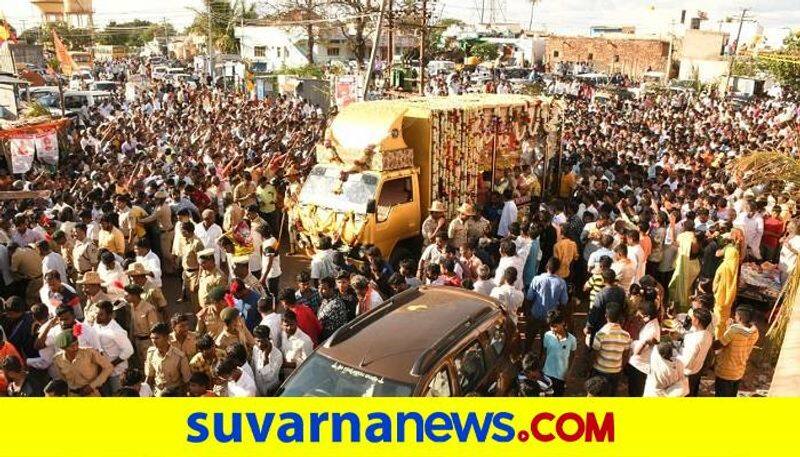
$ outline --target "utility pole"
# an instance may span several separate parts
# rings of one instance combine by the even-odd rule
[[[370,82],[372,76],[376,55],[378,51],[382,29],[384,15],[387,4],[390,0],[382,0],[378,20],[377,28],[376,30],[372,48],[364,82],[363,91],[363,99],[366,100]]]
[[[665,72],[664,81],[664,85],[670,80],[670,76],[672,65],[673,58],[674,34],[675,21],[674,18],[671,22],[670,37],[667,60],[667,66]]]
[[[212,22],[213,18],[212,13],[212,0],[206,0],[207,2],[208,15],[207,28],[207,57],[209,68],[209,74],[211,78],[211,84],[214,85],[214,77],[215,69],[214,54],[212,36]]]
[[[734,46],[730,58],[728,72],[723,90],[723,94],[726,94],[728,92],[728,88],[734,63],[738,49],[742,28],[744,22],[745,16],[748,10],[747,8],[743,8],[741,14],[738,29]]]
[[[427,22],[428,18],[427,5],[427,0],[421,0],[421,18],[420,39],[419,62],[419,89],[420,95],[424,95],[425,81],[425,52],[427,37]]]
[[[388,60],[387,68],[391,75],[391,71],[394,60],[394,16],[393,12],[394,8],[394,0],[388,0],[387,24],[388,28],[387,41],[387,62]]]

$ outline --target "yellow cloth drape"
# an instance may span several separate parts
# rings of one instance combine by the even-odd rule
[[[737,292],[740,254],[736,246],[732,244],[725,247],[724,252],[723,261],[716,271],[713,283],[713,290],[715,301],[714,312],[716,316],[716,325],[715,334],[717,339],[720,339],[726,328],[730,314]]]
[[[313,205],[296,205],[292,210],[292,220],[299,221],[304,233],[310,236],[318,236],[324,234],[329,236],[338,235],[346,243],[351,245],[357,241],[365,225],[366,219],[357,221],[354,212],[349,212],[345,213],[333,211]]]
[[[690,306],[691,287],[700,270],[699,259],[691,259],[691,250],[692,246],[695,241],[695,236],[693,232],[683,232],[676,237],[678,247],[678,251],[676,259],[675,270],[669,284],[669,294],[670,300],[674,302],[678,311],[683,312],[687,311]]]

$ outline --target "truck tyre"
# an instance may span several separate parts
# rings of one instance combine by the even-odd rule
[[[389,258],[389,262],[396,272],[399,270],[399,262],[404,259],[412,259],[416,264],[419,259],[421,243],[421,240],[411,239],[408,240],[404,240],[398,243],[393,250]]]

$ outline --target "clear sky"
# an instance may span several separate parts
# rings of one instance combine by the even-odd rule
[[[772,43],[792,29],[800,29],[800,0],[770,0],[766,1],[744,0],[605,0],[540,0],[533,8],[533,27],[559,33],[578,34],[587,34],[590,25],[607,24],[626,24],[635,25],[640,33],[662,33],[668,30],[672,20],[679,20],[681,10],[685,8],[690,16],[699,9],[708,12],[711,24],[728,16],[735,16],[742,7],[753,8],[752,16],[765,27],[767,36]],[[202,8],[205,0],[94,0],[95,22],[102,25],[112,20],[123,21],[137,18],[159,21],[163,18],[171,22],[180,30],[190,23],[194,14],[190,8]],[[453,17],[468,21],[479,21],[482,2],[487,6],[493,1],[497,5],[495,18],[499,22],[517,22],[527,27],[531,14],[530,2],[526,0],[439,0],[436,12],[446,17]],[[39,19],[37,11],[28,0],[0,0],[0,9],[17,28],[21,28],[23,19],[27,26],[38,23]],[[247,4],[256,3],[262,6],[276,2],[246,0]],[[484,19],[490,19],[487,11]]]

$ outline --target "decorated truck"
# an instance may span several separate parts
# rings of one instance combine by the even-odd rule
[[[294,234],[304,248],[313,249],[316,240],[322,233],[342,242],[344,246],[376,245],[392,263],[419,251],[421,225],[433,200],[446,204],[448,217],[452,217],[461,203],[479,204],[486,201],[496,179],[520,161],[522,141],[527,138],[553,148],[561,111],[557,102],[551,99],[519,95],[473,94],[452,97],[424,97],[396,100],[383,100],[350,104],[337,114],[317,148],[317,164],[311,171],[289,213]]]

